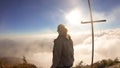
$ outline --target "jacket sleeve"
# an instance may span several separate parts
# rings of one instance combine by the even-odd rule
[[[54,40],[53,55],[53,61],[52,59],[53,64],[52,64],[51,68],[56,68],[59,63],[61,59],[62,49],[62,43],[60,41],[56,40]]]

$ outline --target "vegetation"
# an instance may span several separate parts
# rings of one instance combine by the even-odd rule
[[[105,59],[97,62],[93,64],[93,67],[96,68],[120,68],[120,60],[117,58],[113,60],[109,59],[105,60]],[[18,63],[14,64],[6,63],[0,60],[0,68],[37,68],[34,64],[28,63],[25,57],[23,55],[22,63]],[[91,68],[90,65],[86,65],[82,62],[84,61],[80,61],[80,63],[73,68]],[[41,67],[40,66],[40,68],[41,68]]]
[[[27,63],[27,61],[25,57],[23,55],[23,60],[22,58],[23,62],[24,63],[14,64],[6,63],[2,61],[0,61],[0,68],[38,68],[33,64]]]
[[[109,68],[109,67],[114,65],[120,64],[120,62],[118,58],[117,58],[113,60],[109,59],[105,60],[105,59],[101,61],[99,61],[93,64],[93,67],[96,68]],[[83,61],[79,61],[81,62],[79,64],[74,67],[77,68],[90,68],[90,65],[85,65],[84,66]],[[120,68],[120,67],[114,67],[116,68]],[[111,67],[111,68],[112,68],[113,67]],[[120,65],[119,65],[119,66],[120,66]]]

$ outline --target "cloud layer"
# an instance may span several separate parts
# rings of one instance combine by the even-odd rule
[[[117,57],[120,57],[119,50],[120,52],[119,48],[120,48],[119,44],[120,46],[120,29],[110,29],[112,30],[98,31],[95,33],[95,52],[94,61],[103,60],[101,59],[106,59],[110,58],[113,59]],[[90,64],[91,60],[91,47],[92,49],[91,40],[91,36],[85,35],[88,36],[83,42],[79,44],[74,47],[75,49],[75,54],[76,60],[75,62],[77,63],[81,60],[83,60],[85,63]],[[79,37],[83,38],[80,36],[79,36]]]
[[[54,37],[55,38],[57,37],[53,35],[50,36],[49,34],[49,38],[46,34],[46,36],[41,36],[37,38],[36,39],[32,37],[33,38],[14,38],[0,39],[0,55],[3,56],[9,56],[22,57],[23,55],[27,57],[29,59],[39,62],[39,65],[44,67],[44,68],[49,68],[52,63],[52,50]],[[113,29],[101,31],[96,31],[95,34],[95,54],[94,61],[97,61],[103,59],[109,58],[113,59],[117,57],[120,57],[120,53],[119,55],[120,49],[119,50],[120,46],[120,30],[118,27],[117,29]],[[81,33],[79,34],[73,34],[71,35],[74,42],[74,46],[75,60],[74,65],[78,64],[81,60],[82,61],[87,64],[90,64],[91,58],[91,34],[88,33],[84,34],[86,33]],[[49,66],[47,67],[44,66]]]

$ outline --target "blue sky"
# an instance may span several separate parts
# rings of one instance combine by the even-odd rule
[[[27,34],[34,33],[38,33],[47,32],[47,30],[56,31],[56,28],[59,23],[61,23],[65,24],[65,22],[67,22],[65,18],[65,15],[75,8],[81,7],[85,9],[85,10],[89,12],[87,2],[87,0],[0,0],[0,34],[22,34],[29,33]],[[108,15],[109,16],[115,8],[119,9],[120,7],[120,0],[91,0],[92,10],[98,13],[100,13],[99,12],[104,14],[104,16]],[[109,29],[112,28],[119,28],[120,23],[112,23],[108,24],[109,23],[100,25],[100,27]],[[115,20],[111,22],[120,22],[118,19],[118,21],[114,21],[117,19],[117,17],[115,17]],[[96,26],[99,28],[97,24]],[[82,11],[82,9],[79,10]],[[113,16],[115,15],[110,15]],[[109,18],[108,16],[107,18]],[[116,11],[117,13],[117,10]]]

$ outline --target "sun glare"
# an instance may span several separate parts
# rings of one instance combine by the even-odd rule
[[[82,24],[80,23],[82,19],[83,13],[79,8],[74,8],[76,9],[72,9],[70,12],[66,13],[65,18],[67,22],[66,21],[66,25],[68,28],[70,33],[73,33],[79,31],[82,27],[83,29],[83,26],[79,24]]]
[[[66,20],[70,23],[77,23],[81,21],[81,16],[80,18],[81,14],[81,13],[79,9],[75,9],[71,11],[67,14],[66,15]]]

